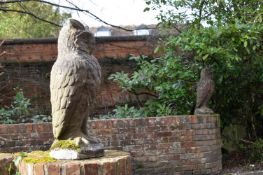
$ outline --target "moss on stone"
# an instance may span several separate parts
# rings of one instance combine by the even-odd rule
[[[59,141],[55,141],[52,145],[50,149],[52,150],[55,149],[66,149],[79,151],[80,150],[80,146],[75,143],[74,141],[70,140],[57,140]]]
[[[56,162],[57,160],[51,157],[50,158],[49,151],[34,151],[32,152],[27,154],[27,156],[23,158],[23,161],[27,163],[47,163]]]

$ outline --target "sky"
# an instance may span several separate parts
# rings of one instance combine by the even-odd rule
[[[144,0],[70,0],[75,4],[81,8],[88,10],[102,19],[107,22],[114,25],[130,25],[151,24],[155,24],[158,22],[155,18],[156,13],[152,12],[143,12],[146,5]],[[79,20],[90,27],[106,25],[96,20],[84,13],[79,13],[73,12],[72,17]],[[58,2],[61,4],[68,5],[66,0],[53,0],[53,2]]]

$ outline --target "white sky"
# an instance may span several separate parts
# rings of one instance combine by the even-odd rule
[[[155,18],[156,13],[152,12],[153,11],[147,12],[143,12],[146,5],[144,0],[70,0],[75,4],[81,8],[88,10],[102,19],[107,22],[114,25],[130,25],[151,24],[155,24],[158,22]],[[72,17],[79,20],[89,26],[89,27],[106,25],[93,19],[85,13],[77,13],[73,12]],[[68,5],[64,0],[53,0],[53,2],[57,2]]]

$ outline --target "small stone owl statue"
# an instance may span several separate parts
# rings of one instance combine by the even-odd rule
[[[200,80],[197,85],[197,95],[195,111],[194,113],[198,115],[199,114],[210,114],[214,113],[213,110],[208,107],[208,103],[214,91],[215,87],[211,70],[207,67],[206,67],[202,69],[201,73]]]

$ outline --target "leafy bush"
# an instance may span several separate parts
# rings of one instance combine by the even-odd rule
[[[25,97],[22,90],[17,88],[14,90],[16,91],[16,95],[15,95],[12,103],[10,107],[8,108],[1,108],[0,110],[0,114],[1,118],[0,122],[4,124],[10,124],[15,123],[16,120],[19,120],[23,118],[29,114],[29,106],[31,105],[30,100]]]
[[[99,118],[103,119],[118,118],[138,118],[145,117],[145,115],[144,111],[140,109],[136,109],[135,107],[128,107],[128,105],[126,104],[123,106],[117,106],[116,109],[113,110],[113,114],[107,113],[109,114],[103,115],[102,114]]]
[[[52,117],[48,115],[38,114],[40,115],[34,115],[31,119],[32,123],[38,123],[47,122],[51,122],[52,121]]]
[[[222,148],[228,153],[234,152],[238,150],[240,150],[241,147],[240,140],[244,139],[246,136],[246,131],[244,126],[240,125],[238,125],[230,124],[229,126],[225,127],[222,131],[223,142],[223,146]]]
[[[0,108],[0,123],[5,124],[24,123],[32,123],[45,122],[49,122],[51,121],[51,117],[47,115],[34,115],[33,117],[29,117],[34,113],[32,107],[31,109],[31,104],[30,99],[26,98],[22,90],[18,88],[16,88],[15,91],[16,91],[16,95],[14,96],[13,101],[10,107],[8,108]]]
[[[29,109],[31,104],[30,99],[26,98],[24,95],[23,91],[20,89],[16,89],[16,94],[14,98],[13,104],[11,106],[13,113],[13,115],[20,116],[28,115],[29,113]]]
[[[245,153],[247,154],[246,156],[248,157],[248,161],[251,162],[262,162],[263,160],[263,139],[259,139],[254,142],[250,143],[247,145],[242,144],[242,148]]]
[[[147,95],[151,98],[146,101],[146,103],[138,102],[141,106],[141,110],[143,110],[146,116],[158,116],[176,114],[189,114],[194,107],[194,99],[195,95],[194,91],[194,87],[197,77],[197,72],[198,68],[197,65],[192,65],[190,64],[179,56],[173,56],[171,49],[164,57],[158,58],[148,58],[144,56],[130,58],[135,61],[138,67],[136,71],[129,75],[123,72],[118,72],[112,75],[108,78],[117,82],[123,90],[130,92],[138,96],[143,95]]]

